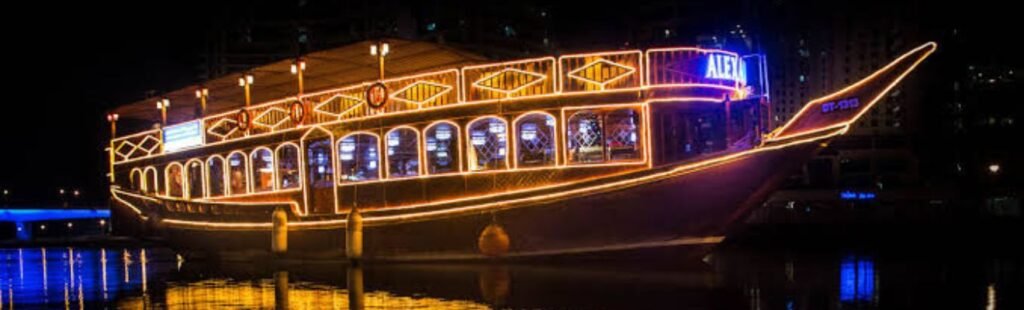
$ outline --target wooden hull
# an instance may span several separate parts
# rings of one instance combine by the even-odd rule
[[[776,150],[757,152],[715,165],[647,183],[590,194],[512,206],[431,219],[366,226],[363,231],[365,258],[379,260],[459,260],[490,259],[479,252],[478,239],[485,227],[493,223],[501,226],[508,235],[510,246],[504,259],[524,259],[540,257],[583,256],[606,252],[624,252],[657,247],[686,246],[701,250],[721,241],[725,233],[753,207],[759,203],[791,172],[813,153],[818,144],[802,144]],[[146,231],[162,237],[177,251],[214,254],[226,257],[245,257],[270,254],[271,229],[236,230],[188,228],[142,221],[122,204],[115,204],[120,230]],[[334,227],[293,230],[288,234],[289,258],[344,258],[345,228],[339,225]]]

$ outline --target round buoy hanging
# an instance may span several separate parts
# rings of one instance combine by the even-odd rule
[[[290,115],[291,121],[295,124],[302,124],[304,120],[305,116],[305,105],[300,101],[296,101],[291,104],[290,109]]]
[[[382,108],[387,102],[389,96],[389,92],[385,84],[381,82],[377,82],[370,85],[367,89],[365,94],[366,102],[371,108],[378,109]]]
[[[251,126],[251,116],[247,110],[243,109],[238,112],[235,118],[238,128],[244,131],[248,130]]]
[[[508,253],[510,242],[509,236],[501,226],[495,222],[493,222],[485,227],[478,238],[478,247],[481,254],[492,257],[497,257],[502,256]]]

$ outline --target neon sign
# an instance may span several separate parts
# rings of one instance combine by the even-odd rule
[[[734,55],[719,53],[709,53],[706,60],[707,64],[705,70],[705,78],[712,79],[736,81],[741,84],[746,84],[746,77],[744,65],[740,58]]]
[[[844,191],[840,193],[840,198],[843,200],[872,200],[876,198],[876,194],[872,192],[862,192],[848,191]]]
[[[168,126],[163,129],[163,140],[165,153],[203,145],[204,138],[201,120],[195,120],[171,126]]]

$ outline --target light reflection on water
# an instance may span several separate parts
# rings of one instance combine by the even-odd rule
[[[548,264],[431,264],[369,265],[357,268],[330,262],[291,264],[284,267],[263,263],[221,263],[181,262],[173,252],[162,249],[84,248],[25,248],[0,250],[0,308],[57,308],[74,309],[107,308],[276,308],[305,309],[452,309],[521,308],[533,309],[596,308],[603,309],[640,308],[765,309],[832,309],[935,308],[1014,309],[1020,305],[1018,294],[1006,293],[1020,290],[1022,282],[1021,258],[1001,259],[974,257],[930,260],[930,256],[917,256],[853,253],[727,250],[715,251],[706,262],[669,260],[609,263],[576,262]]]

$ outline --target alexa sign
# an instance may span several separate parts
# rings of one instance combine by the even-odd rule
[[[200,120],[195,120],[171,126],[168,126],[163,129],[163,148],[165,153],[203,145],[203,135],[202,124]]]
[[[745,69],[742,61],[735,55],[720,53],[709,53],[706,59],[705,78],[712,79],[733,81],[742,84],[746,83]]]

